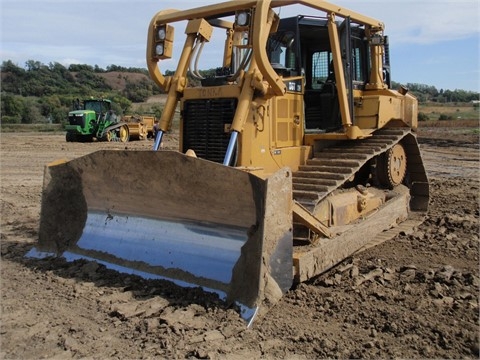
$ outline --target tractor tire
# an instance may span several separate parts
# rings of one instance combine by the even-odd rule
[[[121,142],[125,142],[124,143],[129,141],[129,130],[128,126],[124,125],[120,127],[119,132],[119,138]]]

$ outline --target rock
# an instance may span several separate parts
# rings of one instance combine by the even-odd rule
[[[324,279],[321,283],[321,285],[326,287],[330,287],[334,285],[334,280],[330,278],[326,278],[328,279]]]
[[[357,277],[354,282],[355,286],[358,286],[367,281],[369,281],[373,280],[377,277],[383,275],[383,270],[380,268],[378,268],[368,273]]]
[[[123,292],[115,292],[112,294],[105,296],[100,297],[97,301],[101,303],[107,304],[124,303],[129,301],[133,299],[134,297],[133,293],[130,291],[127,291]]]
[[[421,353],[425,356],[431,357],[428,355],[431,355],[433,351],[432,347],[428,345],[426,345],[421,348]]]
[[[412,292],[412,286],[411,288],[410,284],[407,283],[407,285],[406,283],[403,289],[404,293],[411,294]]]
[[[75,297],[78,297],[79,295],[84,293],[84,289],[83,291],[82,286],[81,284],[75,284],[73,287],[73,292],[75,295]]]
[[[418,230],[413,233],[413,236],[420,240],[423,240],[425,237],[425,233],[422,231],[418,231]]]
[[[455,234],[448,234],[446,237],[446,239],[450,241],[456,239],[457,237],[457,235]]]
[[[444,304],[449,306],[453,305],[454,301],[454,298],[452,297],[446,296],[442,299]]]
[[[433,300],[434,305],[439,306],[437,307],[452,306],[454,302],[454,298],[450,297],[447,296],[442,298]]]
[[[433,269],[429,269],[423,274],[425,279],[426,280],[428,280],[426,281],[433,279],[435,275],[435,271]]]
[[[383,274],[383,278],[385,281],[389,281],[389,282],[394,280],[395,279],[395,275],[391,273],[385,273]]]
[[[199,343],[204,341],[204,339],[203,335],[195,335],[197,336],[193,336],[187,341],[191,344]]]
[[[380,290],[375,290],[377,291],[372,292],[372,295],[378,299],[381,300],[385,300],[387,299],[387,295],[385,294],[386,293]]]
[[[347,264],[339,265],[336,270],[341,273],[345,272],[349,270],[354,266],[353,263],[351,263]]]
[[[271,339],[264,341],[261,345],[261,347],[263,352],[267,352],[271,350],[272,349],[279,349],[285,346],[284,342],[282,340],[278,339]]]
[[[434,289],[440,294],[442,294],[444,290],[444,289],[440,283],[436,282],[434,284]]]
[[[476,358],[480,358],[480,348],[478,339],[477,339],[471,344],[470,349],[472,353]]]
[[[143,309],[145,317],[151,317],[155,315],[159,314],[167,307],[169,303],[167,299],[156,297],[150,298],[152,299],[147,300],[139,305],[139,308]]]
[[[412,268],[408,268],[400,274],[400,276],[401,280],[409,282],[414,280],[416,275],[416,270]]]
[[[320,346],[324,349],[328,350],[332,350],[336,348],[336,344],[332,341],[329,339],[325,338],[320,341]]]
[[[171,309],[164,311],[160,317],[160,320],[171,326],[177,324],[181,324],[189,328],[196,329],[203,329],[206,325],[206,319],[200,316],[196,316],[196,313],[194,309],[190,307],[186,309],[180,309],[172,311]]]
[[[342,277],[343,276],[339,274],[335,274],[334,279],[334,284],[336,285],[340,285],[341,283]]]
[[[390,332],[396,334],[398,331],[398,327],[395,322],[391,322],[393,323],[388,323],[384,325],[383,330],[385,332]]]
[[[204,340],[207,341],[211,341],[224,340],[225,338],[220,331],[216,330],[211,330],[213,331],[209,331],[204,334]]]
[[[462,292],[458,294],[458,297],[463,300],[469,300],[474,298],[472,294],[468,292]]]
[[[160,322],[158,318],[149,318],[144,320],[144,325],[145,323],[147,333],[151,333],[159,327]]]
[[[452,266],[448,265],[445,265],[441,270],[436,272],[434,278],[435,280],[444,282],[450,280],[450,279],[454,272],[454,268]]]
[[[216,330],[211,330],[199,335],[193,336],[187,341],[191,344],[203,342],[220,341],[225,339],[225,338],[220,331]]]
[[[359,270],[358,266],[354,265],[353,265],[351,269],[350,276],[353,278],[357,277],[359,274]]]
[[[450,285],[452,286],[461,287],[462,285],[457,279],[453,278],[453,281],[452,279]]]
[[[371,342],[366,342],[363,346],[368,349],[374,348],[375,346],[374,342],[373,342],[369,341]]]
[[[73,337],[66,335],[62,341],[64,349],[66,350],[70,350],[74,352],[78,351],[80,348],[80,346],[76,339],[73,338]]]
[[[113,308],[113,314],[121,319],[127,319],[141,315],[146,311],[143,309],[139,309],[137,308],[137,304],[132,302],[133,303],[127,303],[115,305]]]
[[[467,273],[469,274],[465,274],[464,278],[465,278],[467,285],[471,285],[477,287],[477,288],[480,287],[480,278],[471,273]]]

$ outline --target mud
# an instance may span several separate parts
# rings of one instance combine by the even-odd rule
[[[112,359],[139,358],[178,358],[265,359],[288,358],[300,359],[325,358],[479,358],[479,346],[479,138],[471,129],[420,129],[419,141],[431,183],[431,201],[427,219],[419,228],[353,257],[321,276],[292,289],[251,329],[247,329],[236,308],[229,308],[213,294],[205,293],[197,288],[183,289],[161,280],[145,280],[132,276],[119,274],[95,263],[80,261],[67,263],[60,259],[32,260],[24,257],[38,238],[40,203],[44,164],[59,158],[73,158],[101,149],[152,149],[151,140],[128,143],[66,143],[63,135],[41,134],[1,134],[1,300],[0,357],[6,359],[73,358]],[[171,142],[164,145],[173,149],[176,138]]]

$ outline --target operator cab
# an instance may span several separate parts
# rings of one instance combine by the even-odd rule
[[[342,125],[341,121],[335,75],[332,62],[333,58],[327,26],[328,20],[323,18],[304,16],[296,16],[296,17],[281,19],[277,32],[270,35],[267,47],[267,52],[272,66],[277,73],[285,78],[302,75],[305,79],[304,88],[305,123],[306,132],[328,132],[338,130]],[[353,108],[353,89],[363,90],[368,79],[369,50],[364,28],[356,24],[351,24],[348,18],[342,23],[338,23],[342,54],[342,62],[344,70],[348,93],[351,100],[351,112]],[[346,56],[347,52],[352,54],[347,60]]]
[[[105,116],[108,120],[108,118],[111,114],[111,105],[110,101],[102,99],[91,99],[87,100],[84,100],[84,110],[93,110],[96,114],[97,120],[100,121],[100,119],[104,118]]]

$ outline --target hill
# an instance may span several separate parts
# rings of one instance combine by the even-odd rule
[[[58,63],[51,63],[47,65],[33,60],[27,61],[25,68],[19,67],[9,60],[2,62],[0,76],[2,85],[1,98],[1,120],[3,124],[12,123],[39,123],[43,122],[60,123],[64,121],[74,99],[79,98],[101,97],[113,100],[114,104],[114,110],[119,114],[129,113],[132,103],[144,102],[151,96],[161,94],[161,89],[149,78],[147,69],[133,68],[124,68],[112,65],[104,69],[94,66],[82,64],[72,64],[68,68]]]
[[[112,72],[98,73],[98,76],[102,77],[105,81],[105,82],[112,90],[122,92],[127,88],[127,84],[132,83],[139,83],[151,81],[148,75],[141,73],[137,73],[117,71],[110,71]]]
[[[2,124],[35,123],[63,123],[74,99],[80,98],[101,97],[111,99],[114,103],[114,110],[119,114],[134,112],[153,112],[157,114],[161,112],[161,104],[147,102],[153,96],[162,94],[162,90],[151,80],[147,70],[142,68],[129,68],[113,65],[109,66],[105,69],[85,64],[72,64],[68,68],[58,63],[44,64],[38,61],[30,60],[26,62],[25,67],[20,67],[9,60],[2,62],[0,69],[1,91],[1,120]],[[479,100],[479,93],[470,91],[437,89],[433,86],[414,83],[405,84],[422,104],[430,103],[444,105],[460,103],[470,103]],[[200,71],[206,76],[215,73],[214,69]],[[423,114],[424,120],[431,119],[430,114]],[[399,88],[401,84],[393,82],[393,88]],[[455,118],[463,114],[455,114],[451,118]]]

